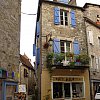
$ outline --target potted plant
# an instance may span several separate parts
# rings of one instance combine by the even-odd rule
[[[89,56],[86,54],[81,54],[83,55],[79,55],[81,64],[84,65],[89,64],[89,60],[90,60]]]
[[[56,53],[54,56],[54,63],[58,65],[60,65],[62,61],[63,61],[65,57],[63,53]]]

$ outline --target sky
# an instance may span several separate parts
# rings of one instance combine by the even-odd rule
[[[34,60],[35,62],[35,57],[33,57],[33,50],[34,38],[35,34],[36,20],[36,16],[37,18],[36,13],[37,15],[38,0],[22,0],[21,7],[21,28],[20,35],[21,33],[20,38],[20,54],[24,55],[23,54],[25,53],[31,60],[32,66],[33,64]],[[76,0],[77,2],[77,6],[83,7],[85,3],[90,3],[99,4],[100,6],[100,0]],[[32,15],[33,13],[35,15]],[[49,0],[51,1],[53,0]],[[29,15],[30,13],[31,15]]]

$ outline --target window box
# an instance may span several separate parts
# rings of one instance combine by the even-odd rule
[[[69,67],[73,67],[80,66],[78,67],[82,66],[86,66],[89,65],[89,60],[90,60],[89,56],[85,54],[75,55],[74,54],[70,52],[71,53],[67,52],[69,53],[66,53],[66,55],[63,53],[59,53],[57,54],[56,52],[56,54],[52,52],[53,53],[48,53],[46,59],[47,57],[47,66],[48,68],[52,68],[52,65],[56,65],[54,66],[58,65],[61,66],[59,65]]]

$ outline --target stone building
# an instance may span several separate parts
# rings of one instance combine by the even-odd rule
[[[19,55],[20,49],[19,51],[20,47],[20,17],[21,13],[20,15],[21,1],[19,0],[7,0],[9,1],[4,0],[0,0],[0,100],[14,100],[14,91],[15,93],[18,89],[17,87],[19,79],[18,77],[19,65]]]
[[[35,90],[36,82],[35,75],[35,71],[30,61],[30,60],[25,54],[23,55],[20,54],[20,59],[21,63],[20,64],[20,69],[19,67],[20,71],[20,79],[19,83],[23,85],[25,85],[26,89],[26,91],[27,99],[30,100],[29,98],[35,96]]]
[[[84,12],[85,21],[86,27],[87,38],[88,46],[88,53],[91,59],[90,64],[90,74],[91,76],[90,75],[91,81],[91,86],[92,96],[92,100],[94,100],[95,95],[96,91],[97,93],[100,85],[100,5],[88,3],[87,2],[84,6],[85,11]]]
[[[38,79],[39,97],[41,97],[37,100],[59,100],[57,99],[64,100],[75,100],[73,99],[82,100],[90,100],[90,91],[89,70],[89,66],[86,64],[89,64],[89,57],[87,56],[88,52],[87,45],[85,25],[84,18],[84,8],[73,5],[71,5],[71,1],[65,2],[66,0],[61,0],[64,1],[64,2],[53,1],[44,0],[42,1],[40,0],[40,5],[38,9],[38,17],[37,19],[38,23],[36,31],[35,41],[34,48],[36,48],[37,53],[33,52],[36,57],[36,67]],[[83,60],[84,58],[85,56],[85,60]],[[40,24],[40,29],[39,27]]]

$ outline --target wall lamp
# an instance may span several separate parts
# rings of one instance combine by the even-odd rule
[[[52,46],[52,41],[53,41],[51,37],[52,37],[52,34],[50,33],[45,36],[43,37],[46,37],[46,41],[43,46],[46,50],[49,46]]]

